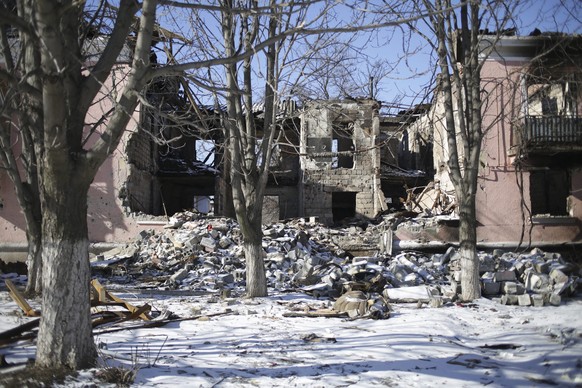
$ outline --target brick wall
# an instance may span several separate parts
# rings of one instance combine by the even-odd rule
[[[139,211],[150,214],[160,214],[159,197],[154,173],[156,170],[156,153],[155,144],[152,140],[148,129],[149,125],[145,113],[142,113],[141,127],[136,131],[129,134],[127,144],[125,150],[129,168],[128,177],[125,185],[126,197],[124,203],[133,212]]]
[[[318,102],[307,108],[302,121],[301,148],[302,182],[301,186],[303,216],[318,216],[321,222],[332,224],[334,216],[334,205],[333,201],[334,193],[355,193],[355,203],[353,209],[356,215],[374,217],[379,209],[377,195],[380,190],[379,168],[380,162],[380,151],[374,147],[379,128],[375,101],[369,100],[351,102]],[[333,161],[336,157],[333,151],[321,152],[326,150],[327,138],[331,139],[334,135],[333,130],[337,123],[343,125],[347,122],[352,132],[352,140],[356,151],[353,157],[353,168],[333,168]]]

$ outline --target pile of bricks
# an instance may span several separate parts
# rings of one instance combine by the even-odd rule
[[[391,254],[377,252],[373,255],[353,256],[341,241],[359,241],[376,247],[381,236],[381,229],[353,227],[331,229],[319,224],[298,219],[283,223],[276,223],[264,228],[263,248],[268,287],[279,290],[299,290],[314,296],[335,299],[349,291],[362,291],[375,298],[381,295],[391,301],[421,302],[436,306],[455,300],[460,293],[460,255],[452,247],[444,253],[430,254],[408,251]],[[105,255],[93,263],[96,274],[104,283],[139,283],[140,287],[160,288],[222,293],[243,292],[245,284],[245,262],[240,229],[235,221],[225,218],[182,219],[161,232],[143,232],[134,243]],[[499,251],[479,253],[483,296],[498,299],[501,303],[528,306],[558,305],[561,299],[575,292],[581,270],[557,253],[546,253],[536,249],[526,254]],[[420,288],[422,297],[402,298],[396,289],[414,291]],[[416,291],[407,295],[420,295]]]

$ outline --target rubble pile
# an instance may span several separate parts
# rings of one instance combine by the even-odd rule
[[[494,255],[483,254],[480,258],[480,267],[482,290],[483,296],[494,296],[501,295],[500,303],[505,304],[528,306],[560,305],[562,296],[569,296],[576,292],[580,271],[573,263],[567,263],[559,253],[546,253],[536,248],[527,254],[519,254],[507,252]]]
[[[429,254],[408,250],[392,255],[379,253],[378,246],[384,230],[379,226],[364,228],[356,225],[335,230],[299,219],[264,226],[263,246],[268,286],[281,291],[299,290],[315,296],[336,299],[349,292],[365,292],[373,302],[381,297],[387,302],[417,302],[436,307],[455,300],[460,292],[460,256],[453,247],[441,254]],[[139,287],[174,289],[210,292],[228,296],[234,291],[242,291],[245,284],[245,262],[240,229],[234,220],[226,218],[197,218],[186,213],[176,214],[163,232],[143,231],[132,244],[106,253],[91,264],[96,275],[102,274],[102,281],[113,283],[139,283]],[[492,253],[480,253],[483,296],[497,297],[501,303],[539,306],[560,303],[562,296],[573,294],[578,283],[579,269],[556,253],[545,253],[536,249],[526,254],[496,251]],[[372,255],[354,256],[352,247],[362,248],[366,246],[376,248]]]

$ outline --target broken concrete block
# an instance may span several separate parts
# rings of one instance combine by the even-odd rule
[[[403,255],[399,255],[397,258],[400,263],[406,266],[419,275],[424,279],[427,281],[434,281],[434,277],[427,271],[423,268],[419,266],[414,257],[407,257]]]
[[[518,297],[517,295],[513,295],[505,294],[506,295],[502,295],[500,302],[501,304],[506,305],[517,305],[518,303]]]
[[[522,276],[524,273],[526,269],[526,264],[521,261],[516,261],[514,265],[514,271],[519,275],[517,276]]]
[[[217,229],[213,227],[212,229],[208,231],[209,235],[212,239],[218,239],[220,237],[220,233]]]
[[[543,261],[539,261],[534,264],[534,266],[535,270],[539,273],[546,274],[548,274],[550,270],[550,263],[548,262]]]
[[[516,275],[514,271],[499,271],[494,274],[494,281],[497,282],[511,282],[517,280]]]
[[[218,244],[222,249],[226,249],[232,245],[233,245],[233,241],[229,238],[225,236],[221,237]]]
[[[482,284],[482,291],[483,295],[491,296],[492,295],[497,295],[500,293],[501,287],[501,283],[492,281],[484,281]]]
[[[428,303],[433,296],[428,287],[423,285],[424,286],[416,286],[396,288],[389,288],[384,290],[383,294],[389,301],[393,302],[408,303],[423,302]]]
[[[403,279],[404,283],[408,284],[409,285],[415,285],[419,283],[419,276],[415,273],[410,273]]]
[[[531,298],[529,294],[521,294],[523,295],[518,295],[518,305],[523,306],[531,306],[532,302]]]
[[[209,237],[205,237],[201,239],[200,244],[203,248],[204,247],[207,252],[215,252],[216,250],[217,245],[215,240]]]
[[[556,284],[561,283],[566,283],[569,281],[569,277],[565,274],[560,269],[554,268],[549,272],[549,276],[553,282],[554,283]]]
[[[539,292],[546,292],[550,291],[550,280],[548,275],[534,272],[535,271],[530,271],[526,273],[525,280],[525,286],[526,290],[530,291]]]
[[[561,299],[560,295],[554,294],[556,293],[552,293],[548,295],[550,296],[549,297],[548,301],[550,305],[555,306],[559,306],[561,303]]]
[[[182,268],[182,269],[175,273],[170,277],[170,282],[175,283],[180,282],[188,276],[189,272],[190,271],[186,268]]]
[[[267,259],[268,261],[272,261],[278,263],[282,263],[285,259],[286,257],[284,253],[280,252],[270,252],[268,253],[267,254]]]
[[[525,291],[525,287],[519,283],[515,282],[505,281],[507,282],[503,282],[503,291],[505,294],[514,295],[520,295],[524,293]]]
[[[560,296],[568,293],[565,291],[568,291],[571,284],[572,283],[568,280],[569,281],[554,284],[553,289],[553,293]]]
[[[544,305],[544,299],[543,295],[539,294],[532,294],[531,297],[532,303],[534,307],[543,307]]]

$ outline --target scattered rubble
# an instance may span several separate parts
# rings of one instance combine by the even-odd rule
[[[376,225],[358,224],[339,229],[332,229],[300,219],[265,226],[263,243],[265,264],[269,286],[281,291],[299,290],[317,297],[341,300],[341,295],[360,295],[362,306],[350,308],[334,306],[334,310],[321,314],[345,313],[349,316],[389,317],[389,303],[418,303],[436,307],[456,301],[460,292],[460,258],[455,249],[450,247],[445,253],[428,254],[415,251],[405,251],[392,255],[379,249],[380,243],[389,229],[394,227],[394,223],[380,223]],[[144,288],[206,292],[213,292],[219,295],[242,294],[245,283],[245,263],[240,229],[234,220],[226,218],[199,218],[194,214],[175,214],[167,228],[160,232],[143,231],[131,245],[100,255],[92,264],[95,273],[103,282],[129,284]],[[486,297],[498,299],[500,303],[539,306],[560,304],[562,298],[575,293],[581,269],[557,253],[549,253],[535,249],[527,253],[505,252],[498,250],[480,253],[482,294]]]
[[[330,229],[312,220],[295,219],[263,227],[263,247],[268,286],[281,292],[300,291],[319,298],[335,301],[333,308],[291,312],[291,316],[305,316],[389,318],[391,303],[416,303],[420,306],[440,307],[457,300],[460,293],[461,268],[459,254],[453,246],[443,253],[429,254],[417,251],[393,252],[381,246],[402,221],[397,222],[391,217],[375,224],[360,221],[342,228]],[[240,229],[234,220],[227,218],[200,218],[199,214],[185,212],[176,214],[162,231],[144,231],[131,243],[94,257],[91,263],[94,277],[107,286],[114,285],[130,286],[142,291],[211,294],[222,300],[243,294],[245,283],[245,262]],[[560,305],[562,299],[575,294],[581,273],[579,265],[567,260],[559,253],[544,252],[537,248],[527,252],[508,252],[497,250],[479,253],[482,295],[508,305],[535,306]],[[8,283],[26,284],[20,275],[2,274],[0,278]],[[25,314],[34,316],[37,312],[22,302]],[[136,310],[129,307],[130,314]]]

